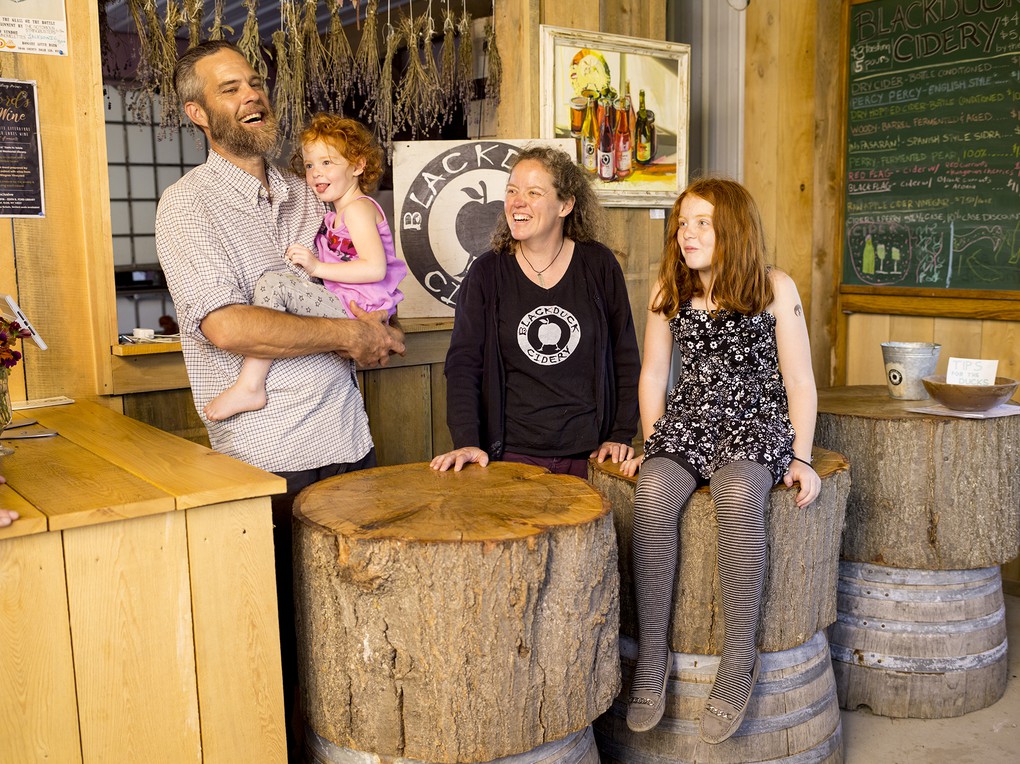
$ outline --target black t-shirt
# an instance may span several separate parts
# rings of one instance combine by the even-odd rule
[[[508,271],[504,283],[506,290],[500,297],[499,340],[506,376],[505,442],[507,451],[539,456],[570,456],[589,453],[599,445],[595,398],[595,306],[587,293],[581,265],[575,252],[561,281],[548,290],[535,284],[523,274],[515,258],[507,257],[502,264]]]

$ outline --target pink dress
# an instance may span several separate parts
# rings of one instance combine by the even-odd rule
[[[365,196],[378,210],[382,220],[376,225],[386,257],[386,274],[382,280],[370,283],[354,284],[324,280],[323,285],[338,297],[347,312],[351,300],[366,311],[387,310],[390,317],[394,315],[397,304],[404,298],[397,286],[407,273],[407,265],[396,257],[392,233],[381,207],[373,198]],[[358,255],[342,217],[338,221],[336,212],[331,211],[326,213],[319,231],[315,238],[319,259],[325,263],[348,262],[358,259]]]

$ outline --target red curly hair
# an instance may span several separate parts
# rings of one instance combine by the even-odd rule
[[[720,308],[747,315],[755,315],[765,310],[774,300],[774,291],[768,273],[766,241],[759,211],[749,192],[736,181],[720,178],[704,178],[693,181],[679,196],[672,207],[666,231],[664,249],[659,271],[660,291],[650,309],[671,319],[689,299],[704,294],[700,279],[686,265],[678,239],[681,202],[690,194],[713,204],[713,226],[716,238],[711,270],[711,293],[706,297]]]
[[[321,142],[334,149],[352,165],[364,160],[366,168],[358,178],[360,191],[366,194],[373,192],[384,172],[383,159],[383,152],[376,142],[371,132],[361,123],[354,119],[322,113],[313,116],[309,123],[303,128],[297,138],[297,148],[291,158],[290,168],[299,175],[304,176],[305,172],[302,147],[312,142]]]

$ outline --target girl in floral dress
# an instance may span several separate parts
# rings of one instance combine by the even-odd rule
[[[773,485],[799,483],[797,505],[806,508],[818,495],[821,481],[810,465],[817,404],[806,325],[796,286],[788,275],[766,265],[766,248],[759,213],[749,193],[736,181],[705,179],[693,182],[673,204],[664,254],[649,311],[639,389],[640,416],[647,438],[643,456],[624,462],[623,471],[632,476],[641,465],[635,500],[632,543],[639,626],[639,654],[628,705],[627,725],[638,733],[655,727],[662,717],[671,658],[667,636],[678,553],[678,516],[696,487],[709,485],[718,516],[718,563],[722,592],[725,641],[716,680],[700,717],[700,737],[708,743],[721,743],[740,727],[760,669],[755,642],[765,568],[765,505]],[[679,374],[674,388],[666,395],[674,343],[679,355]]]

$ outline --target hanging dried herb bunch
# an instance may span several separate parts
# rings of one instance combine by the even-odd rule
[[[352,50],[341,20],[340,11],[344,0],[329,0],[332,4],[329,29],[327,34],[325,47],[326,61],[326,75],[328,87],[333,95],[332,109],[338,113],[343,114],[343,105],[350,91],[353,79],[354,59]]]
[[[232,35],[234,33],[234,29],[228,25],[223,25],[224,0],[215,0],[214,10],[212,24],[208,31],[209,35],[208,40],[220,40],[225,39],[224,34],[224,29]]]
[[[444,123],[449,123],[460,97],[460,93],[457,83],[456,56],[456,25],[448,0],[443,16],[443,35],[441,53],[440,87],[441,97],[445,105],[441,118]]]
[[[287,35],[282,29],[274,32],[271,36],[276,64],[276,75],[274,87],[274,109],[280,125],[280,134],[285,137],[291,135],[293,123],[301,119],[301,113],[294,100],[292,86],[294,79],[287,43]]]
[[[393,149],[393,136],[395,131],[393,102],[393,65],[395,53],[400,41],[398,32],[387,22],[385,36],[385,51],[381,70],[378,95],[375,113],[375,120],[377,138],[386,151],[388,161],[392,161]]]
[[[458,85],[460,92],[460,100],[466,107],[474,97],[474,82],[475,78],[473,48],[471,32],[471,16],[467,11],[465,2],[463,6],[461,18],[458,24],[458,31],[460,36],[458,54]]]
[[[355,79],[358,92],[365,98],[360,112],[362,116],[369,115],[373,112],[380,79],[380,67],[378,50],[377,27],[377,18],[378,0],[369,0],[366,13],[365,25],[362,31],[362,37],[355,58]]]
[[[438,105],[439,87],[438,80],[431,78],[422,61],[419,45],[425,29],[425,16],[419,16],[418,21],[409,16],[404,16],[400,22],[400,31],[407,45],[408,63],[398,88],[395,110],[395,122],[399,125],[409,128],[415,138],[421,130],[426,130],[435,125],[438,118]]]
[[[201,40],[201,21],[203,13],[203,8],[204,0],[184,0],[183,5],[183,11],[184,19],[189,31],[189,48],[197,45]]]
[[[326,72],[327,58],[326,50],[318,31],[317,12],[318,0],[304,0],[303,13],[301,24],[300,36],[302,42],[301,59],[296,59],[295,64],[303,64],[305,72],[305,80],[308,95],[318,104],[324,103],[327,92]]]
[[[160,116],[160,138],[180,127],[181,123],[179,105],[173,81],[173,72],[177,57],[176,31],[189,23],[183,9],[172,0],[167,0],[165,21],[157,63],[155,70],[160,96],[161,111]]]
[[[498,49],[496,43],[495,31],[493,19],[486,23],[485,34],[485,42],[487,57],[487,72],[485,88],[485,97],[497,104],[499,103],[501,86],[502,66]]]
[[[244,4],[247,10],[247,14],[240,38],[237,43],[238,48],[252,67],[264,80],[268,76],[268,66],[263,55],[259,31],[257,12],[258,0],[244,0]],[[275,43],[275,32],[273,36]]]

